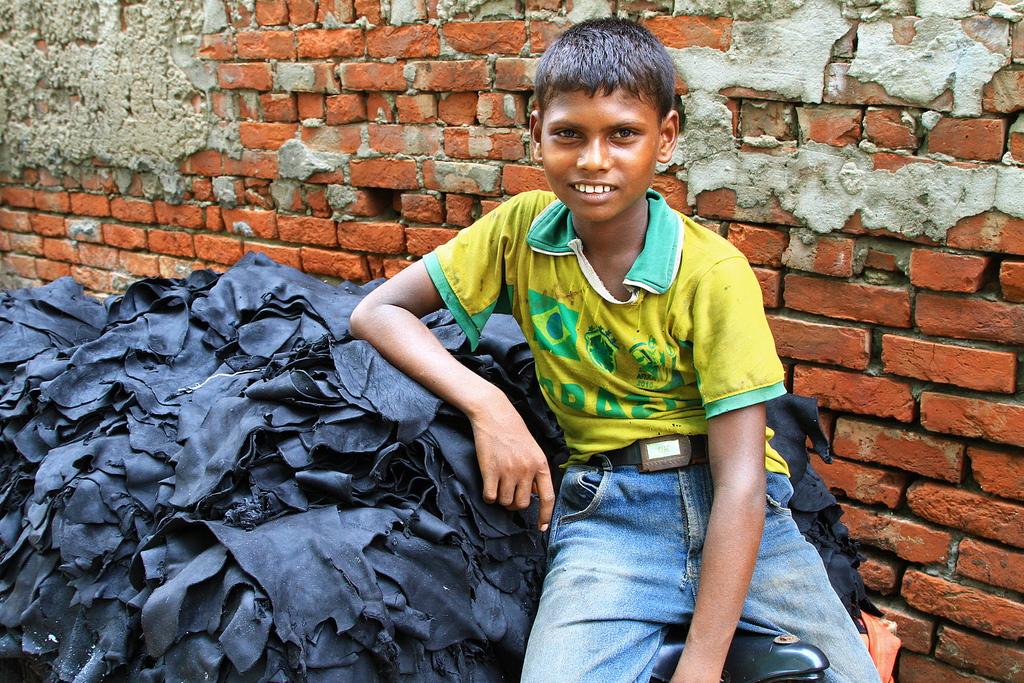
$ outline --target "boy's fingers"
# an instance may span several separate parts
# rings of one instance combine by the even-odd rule
[[[538,473],[534,481],[534,487],[538,496],[539,501],[538,526],[541,531],[545,531],[548,529],[552,516],[555,499],[551,477],[549,472],[544,471]]]

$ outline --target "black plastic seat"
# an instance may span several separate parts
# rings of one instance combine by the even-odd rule
[[[744,632],[738,632],[734,637],[724,666],[723,681],[730,683],[780,683],[792,681],[822,681],[829,664],[824,654],[816,647],[800,640],[794,636],[774,636]],[[658,656],[651,681],[661,683],[667,683],[671,678],[685,643],[686,627],[671,627]]]

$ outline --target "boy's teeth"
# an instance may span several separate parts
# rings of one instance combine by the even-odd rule
[[[601,193],[605,192],[610,191],[611,187],[600,185],[596,186],[592,185],[576,185],[577,189],[585,193]]]

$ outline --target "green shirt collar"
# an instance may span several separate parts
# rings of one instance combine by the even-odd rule
[[[626,276],[625,284],[640,287],[653,293],[662,294],[668,290],[674,280],[680,263],[684,230],[682,220],[676,212],[670,208],[661,195],[653,190],[648,190],[649,218],[644,247]],[[569,242],[577,237],[572,227],[570,210],[561,202],[556,200],[535,218],[527,234],[527,243],[536,252],[558,256],[574,254]]]

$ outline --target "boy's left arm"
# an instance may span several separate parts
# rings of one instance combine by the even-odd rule
[[[762,403],[727,412],[708,419],[709,462],[714,486],[714,497],[707,530],[695,609],[686,644],[671,683],[719,682],[726,655],[740,617],[757,558],[764,524],[766,485],[765,462],[765,409]]]

